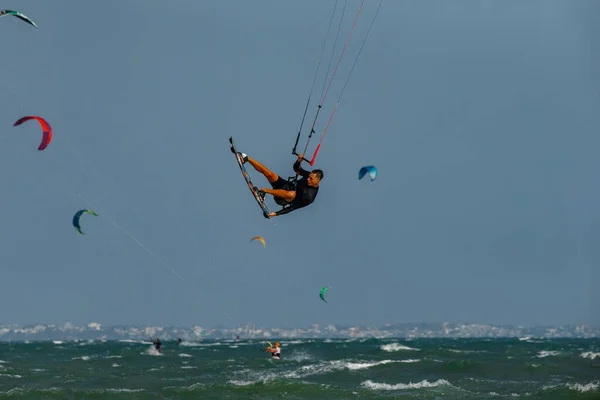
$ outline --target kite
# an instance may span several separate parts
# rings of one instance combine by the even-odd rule
[[[81,230],[80,221],[81,216],[85,213],[87,213],[94,216],[98,216],[98,214],[93,211],[89,209],[82,209],[78,211],[77,211],[73,217],[73,225],[77,232],[82,235],[85,233]]]
[[[35,27],[36,28],[38,28],[35,22],[33,21],[28,17],[21,13],[17,11],[11,10],[0,10],[0,17],[8,15],[11,15],[18,18]]]
[[[266,247],[266,241],[260,236],[255,236],[249,241],[259,240],[263,245],[263,247]]]
[[[366,174],[368,174],[371,181],[375,181],[377,174],[377,168],[374,166],[365,166],[359,169],[359,180],[363,178]]]
[[[325,298],[325,292],[330,288],[328,287],[323,287],[321,290],[319,295],[322,301],[323,300],[326,304],[327,302],[327,300]]]
[[[38,116],[25,116],[16,121],[13,126],[17,126],[29,120],[34,119],[38,121],[41,126],[43,135],[42,136],[42,141],[37,150],[44,150],[50,143],[52,139],[53,134],[52,129],[48,122],[42,118]]]

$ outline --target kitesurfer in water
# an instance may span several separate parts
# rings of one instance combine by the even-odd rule
[[[264,188],[258,191],[259,195],[264,199],[265,194],[271,194],[275,202],[284,207],[280,210],[269,214],[270,217],[286,214],[294,210],[308,206],[315,200],[319,189],[319,185],[324,176],[323,171],[319,169],[315,169],[310,172],[301,168],[301,161],[304,159],[302,154],[298,155],[298,159],[293,166],[294,172],[302,177],[294,182],[283,179],[256,160],[243,153],[238,153],[243,163],[249,162],[258,172],[264,175],[271,185],[272,189]],[[234,151],[232,146],[231,151]]]
[[[266,350],[266,351],[271,353],[273,358],[278,359],[280,359],[280,343],[278,342],[276,342],[274,347],[268,347]]]
[[[162,353],[162,345],[161,341],[157,338],[156,339],[152,339],[152,343],[154,344],[156,350],[160,353]]]

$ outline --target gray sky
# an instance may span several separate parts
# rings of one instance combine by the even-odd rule
[[[311,324],[453,321],[526,324],[600,323],[600,207],[600,157],[599,4],[594,1],[385,1],[330,127],[315,166],[326,172],[318,198],[311,207],[266,221],[245,185],[226,140],[232,134],[239,148],[286,177],[292,175],[292,149],[335,1],[180,1],[167,3],[150,0],[89,2],[11,0],[1,6],[22,11],[38,23],[38,31],[13,17],[0,17],[0,34],[3,38],[0,92],[0,157],[2,198],[0,240],[2,322],[7,323],[82,323],[229,326],[251,322],[271,326],[303,326]],[[379,2],[370,0],[365,5],[318,121],[310,153],[317,143]],[[42,115],[52,124],[55,139],[43,153],[37,150],[42,134],[34,121],[13,129],[12,124],[23,115]],[[349,0],[334,65],[361,1]],[[83,237],[70,226],[73,212],[90,204],[100,217],[83,215]],[[380,172],[377,181],[357,180],[359,167],[374,164]],[[306,124],[311,125],[325,75],[320,74]],[[183,282],[117,227],[134,236],[143,246],[184,277]],[[331,285],[328,305],[319,300],[318,292],[323,285]],[[256,185],[265,186],[267,181],[251,169]],[[248,240],[262,234],[268,247]]]

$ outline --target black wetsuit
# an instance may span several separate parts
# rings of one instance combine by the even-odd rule
[[[295,199],[283,208],[275,213],[278,215],[286,214],[294,210],[308,206],[315,200],[319,187],[312,187],[308,185],[307,178],[311,173],[300,167],[301,163],[298,159],[293,166],[294,171],[303,177],[297,180],[295,186],[293,182],[287,181],[280,177],[274,182],[270,184],[274,189],[295,190],[296,194]],[[277,203],[281,205],[283,200],[275,197]]]

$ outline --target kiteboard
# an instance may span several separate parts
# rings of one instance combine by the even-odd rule
[[[236,147],[232,137],[230,137],[229,141],[234,151],[235,156],[243,176],[249,188],[255,199],[261,208],[263,212],[263,216],[268,219],[270,218],[269,216],[270,212],[266,205],[264,201],[259,195],[239,155]]]

